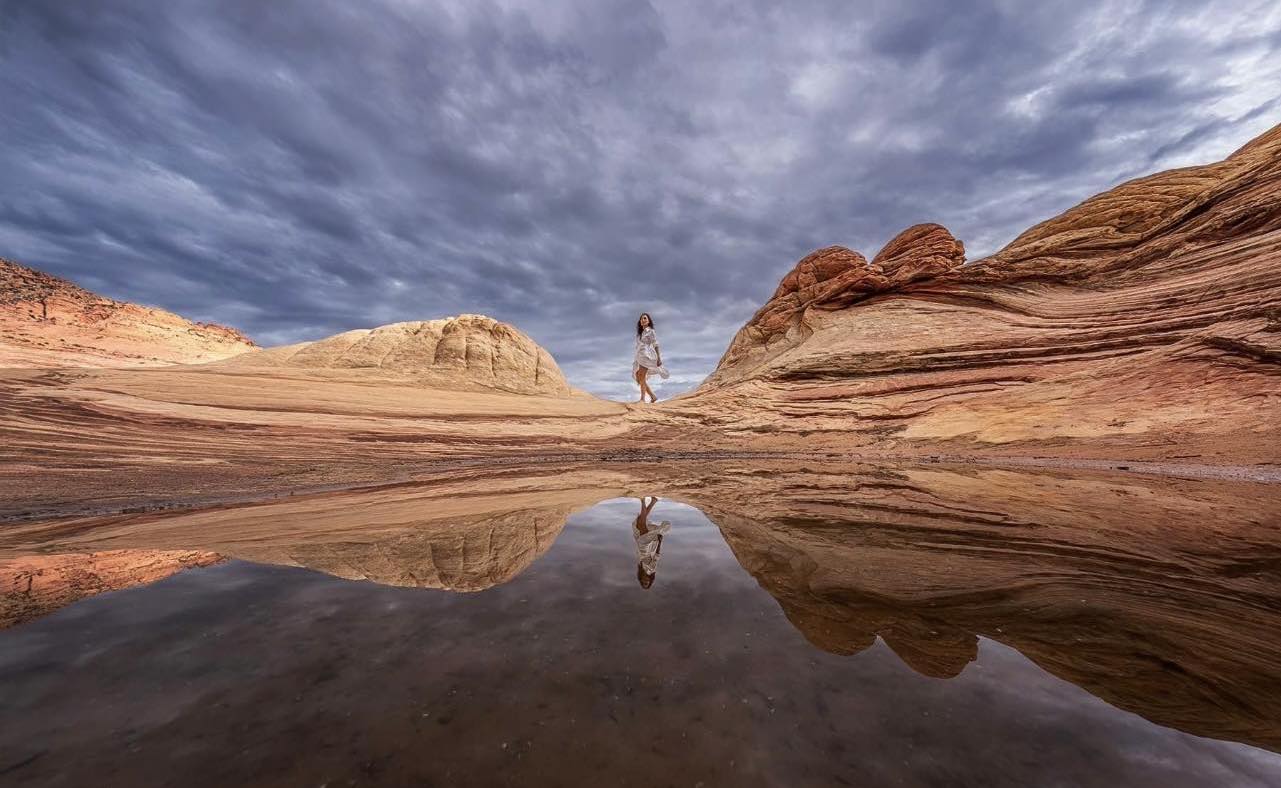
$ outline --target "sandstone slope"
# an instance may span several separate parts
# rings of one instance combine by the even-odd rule
[[[350,371],[411,377],[423,385],[451,389],[483,388],[522,394],[567,395],[573,393],[552,356],[523,332],[507,324],[482,315],[467,314],[435,320],[396,323],[375,328],[348,331],[321,340],[261,350],[219,362],[220,369]]]
[[[0,258],[0,367],[124,367],[207,362],[229,357],[254,349],[254,344],[237,330],[214,324],[193,322],[165,310],[112,300],[82,289],[70,282]]]
[[[735,440],[760,446],[798,444],[907,449],[928,445],[943,451],[1197,459],[1203,461],[1277,462],[1281,454],[1281,197],[1281,131],[1279,126],[1220,163],[1165,172],[1121,185],[1029,230],[992,257],[963,266],[962,246],[937,224],[910,228],[869,264],[848,249],[825,249],[800,261],[771,299],[737,335],[719,365],[685,409],[698,408],[698,422],[723,428]]]

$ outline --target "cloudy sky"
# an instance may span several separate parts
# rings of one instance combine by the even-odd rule
[[[348,329],[474,311],[516,324],[551,351],[574,384],[605,396],[628,397],[632,327],[640,309],[653,312],[673,375],[667,394],[697,383],[795,260],[817,247],[840,243],[870,255],[899,230],[918,221],[941,221],[967,244],[971,260],[997,249],[1026,227],[1120,181],[1156,170],[1219,159],[1281,119],[1281,5],[1272,0],[1233,2],[905,2],[620,1],[242,0],[0,0],[0,255],[67,277],[101,293],[239,327],[263,345],[315,339]]]

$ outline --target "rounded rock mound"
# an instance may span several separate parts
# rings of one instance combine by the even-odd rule
[[[965,263],[965,246],[940,224],[924,223],[907,228],[892,239],[870,263],[859,253],[837,245],[820,249],[801,259],[781,281],[774,294],[738,332],[705,385],[716,385],[740,380],[783,352],[800,344],[813,333],[814,324],[825,314],[843,310],[871,297],[949,272]]]
[[[559,396],[574,393],[551,355],[528,336],[512,326],[482,315],[465,314],[436,320],[395,323],[371,329],[352,330],[323,339],[248,353],[214,364],[225,369],[369,370],[410,377],[428,386],[451,389],[490,389],[514,393]]]

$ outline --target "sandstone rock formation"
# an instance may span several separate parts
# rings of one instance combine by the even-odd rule
[[[351,580],[365,580],[385,585],[443,589],[458,592],[480,591],[504,583],[519,575],[551,547],[572,511],[566,507],[547,506],[446,521],[419,521],[413,528],[374,539],[354,528],[349,541],[309,541],[296,543],[289,549],[287,562]],[[271,552],[247,550],[245,556],[262,561],[271,560]]]
[[[739,379],[750,370],[806,340],[820,321],[822,312],[844,309],[874,294],[892,290],[910,282],[940,274],[964,263],[964,246],[941,225],[921,224],[907,229],[890,241],[870,263],[859,253],[837,246],[820,249],[803,258],[783,279],[772,297],[735,336],[708,384]]]
[[[437,320],[396,323],[376,328],[348,331],[322,340],[268,349],[220,362],[221,367],[231,369],[367,370],[412,376],[424,385],[450,389],[485,388],[524,394],[567,395],[572,391],[551,355],[525,334],[511,326],[482,315],[466,314]]]
[[[206,362],[230,357],[255,348],[252,342],[236,330],[215,324],[193,322],[163,310],[104,298],[67,281],[0,258],[0,367],[122,367]]]
[[[408,478],[428,462],[499,457],[749,451],[964,457],[1108,463],[1145,462],[1246,469],[1257,478],[1281,467],[1281,127],[1218,164],[1164,173],[1122,185],[1026,232],[994,257],[963,265],[961,244],[938,225],[920,225],[901,234],[870,262],[847,250],[828,249],[806,259],[735,338],[716,371],[698,391],[643,408],[573,393],[545,353],[517,331],[477,316],[386,327],[207,364],[144,370],[0,370],[0,516],[25,518],[210,500]]]
[[[802,261],[761,311],[741,330],[718,367],[695,396],[670,408],[757,447],[802,444],[904,450],[929,445],[940,451],[1192,458],[1206,462],[1266,463],[1281,460],[1281,238],[1281,130],[1278,126],[1220,163],[1165,172],[1121,185],[1027,231],[994,256],[965,266],[942,228],[908,230],[869,265],[845,250],[823,250]]]
[[[90,593],[154,581],[167,575],[156,568],[171,558],[229,558],[304,567],[347,579],[393,585],[477,592],[513,579],[550,548],[572,512],[608,498],[621,496],[635,478],[621,470],[580,463],[566,466],[456,467],[437,471],[426,484],[392,484],[371,489],[322,493],[248,505],[224,505],[184,512],[159,511],[63,519],[45,523],[9,523],[0,535],[0,627],[49,612]]]

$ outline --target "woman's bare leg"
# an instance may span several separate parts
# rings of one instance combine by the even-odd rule
[[[647,394],[651,399],[651,401],[657,401],[657,398],[653,391],[648,384],[647,380],[649,369],[642,367],[637,374],[642,391],[642,402]]]
[[[647,395],[654,399],[653,393],[646,381],[649,370],[642,366],[636,373],[636,377],[641,389],[641,402],[645,402],[645,396]]]

